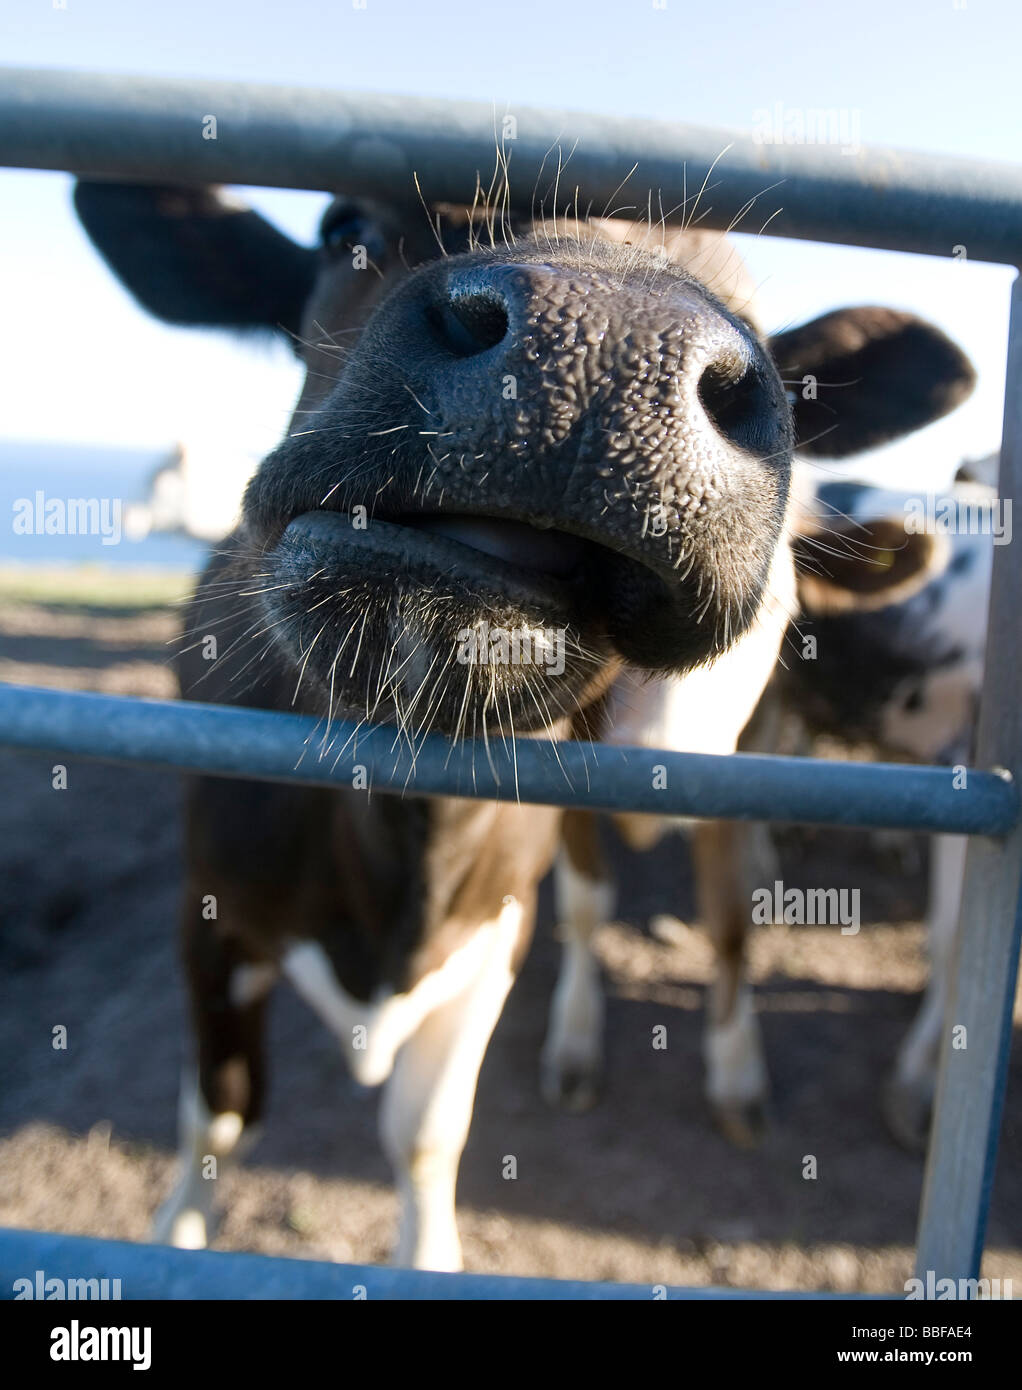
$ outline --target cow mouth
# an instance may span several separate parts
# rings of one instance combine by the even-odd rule
[[[558,509],[500,496],[483,499],[466,485],[453,486],[443,509],[382,486],[370,508],[346,490],[317,503],[275,494],[273,471],[245,498],[256,562],[266,582],[259,598],[276,653],[296,672],[309,712],[347,711],[371,721],[408,727],[411,708],[419,724],[454,734],[508,719],[518,731],[543,728],[593,700],[623,661],[647,671],[683,671],[718,656],[748,625],[765,581],[762,559],[734,527],[722,537],[704,519],[698,500],[664,530],[644,526],[637,498],[627,511],[609,496],[601,509],[575,497]]]
[[[314,510],[294,517],[285,530],[276,552],[290,560],[288,568],[324,571],[360,559],[375,568],[381,559],[395,567],[391,573],[435,571],[437,577],[497,587],[508,599],[525,598],[560,609],[585,579],[585,571],[601,547],[572,533],[501,517],[465,514],[400,514],[391,518],[366,520],[342,511]]]
[[[580,538],[563,531],[537,527],[523,522],[484,516],[434,515],[412,516],[398,518],[398,523],[411,529],[441,537],[519,569],[562,580],[577,572],[586,552],[587,543]]]
[[[616,666],[616,654],[591,595],[595,573],[611,559],[634,564],[573,533],[509,518],[463,513],[398,513],[370,519],[353,511],[315,509],[293,516],[265,557],[270,582],[260,596],[274,641],[305,693],[301,707],[318,714],[342,711],[413,730],[430,726],[452,734],[506,726],[522,732],[547,726],[552,718],[571,714]]]
[[[494,513],[400,511],[373,517],[324,508],[293,515],[272,551],[277,577],[300,604],[329,603],[329,592],[350,598],[355,591],[375,606],[396,598],[403,607],[416,606],[420,615],[429,607],[459,615],[459,624],[489,622],[520,629],[528,626],[555,627],[576,636],[580,651],[610,648],[622,656],[619,626],[613,619],[618,593],[642,595],[643,605],[671,604],[669,584],[635,553],[639,546],[625,548],[596,530],[598,538],[544,522],[537,524]]]
[[[293,513],[261,553],[268,582],[261,598],[274,644],[313,696],[310,708],[343,706],[376,722],[402,721],[399,702],[419,699],[435,727],[453,729],[464,712],[510,708],[516,728],[527,728],[548,709],[571,713],[601,688],[609,672],[623,661],[648,670],[683,670],[716,656],[741,629],[733,617],[705,616],[721,585],[707,586],[705,563],[690,574],[673,567],[669,580],[656,563],[656,535],[647,539],[638,528],[609,527],[601,517],[586,522],[544,514],[531,523],[500,501],[484,514],[466,498],[445,510],[413,511],[400,505],[370,516],[364,506],[311,508]],[[496,647],[496,661],[465,642],[477,630]],[[439,677],[434,710],[430,701]]]

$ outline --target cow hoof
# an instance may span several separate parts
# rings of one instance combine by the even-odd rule
[[[167,1245],[180,1249],[205,1249],[216,1232],[217,1220],[195,1206],[181,1203],[175,1194],[159,1208],[153,1220],[150,1237],[152,1243]]]
[[[767,1126],[766,1108],[763,1100],[724,1102],[711,1102],[714,1121],[721,1134],[731,1143],[740,1148],[751,1149],[760,1146],[766,1134]]]
[[[206,1219],[202,1213],[194,1209],[166,1212],[162,1208],[153,1222],[151,1237],[153,1243],[168,1245],[176,1248],[196,1250],[206,1248],[209,1236]]]
[[[572,1113],[582,1113],[592,1108],[598,1099],[600,1089],[601,1069],[599,1058],[585,1058],[577,1055],[573,1057],[544,1058],[541,1070],[541,1090],[544,1098],[550,1106]]]
[[[893,1077],[883,1089],[882,1106],[885,1121],[894,1140],[911,1154],[924,1154],[927,1148],[932,1117],[933,1101],[933,1087],[925,1080],[909,1081]]]
[[[391,1267],[448,1273],[459,1273],[463,1271],[464,1265],[460,1243],[456,1238],[435,1242],[431,1245],[421,1245],[415,1248],[406,1248],[400,1243],[393,1252],[389,1263]]]

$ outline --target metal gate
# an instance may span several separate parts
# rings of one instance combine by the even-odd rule
[[[384,731],[355,731],[335,763],[303,762],[318,722],[289,714],[0,686],[0,745],[232,776],[350,786],[353,763],[365,766],[373,789],[684,815],[956,832],[970,835],[947,1022],[966,1027],[967,1048],[954,1049],[946,1026],[919,1223],[916,1274],[957,1280],[978,1278],[1003,1108],[1022,923],[1022,678],[1018,658],[1022,568],[1005,546],[995,548],[976,769],[955,780],[951,769],[842,763],[736,754],[728,757],[603,747],[594,761],[579,744],[490,748],[484,758],[431,735],[411,762]],[[217,182],[385,195],[417,178],[426,201],[462,202],[494,155],[494,112],[478,104],[237,84],[7,69],[0,74],[0,164],[142,181]],[[784,206],[763,228],[766,234],[945,256],[964,244],[969,259],[1018,265],[1022,257],[1022,167],[872,149],[851,157],[818,146],[765,146],[712,129],[518,108],[511,201],[527,208],[548,156],[570,131],[572,180],[585,203],[609,200],[635,163],[664,206],[684,206],[690,190],[712,186],[713,200],[700,225],[726,230],[770,185]],[[336,1267],[9,1231],[0,1233],[0,1274],[42,1258],[53,1273],[129,1264],[150,1296],[339,1296]],[[377,1296],[506,1297],[650,1297],[648,1288],[349,1268],[342,1282],[373,1283]],[[1022,497],[1022,279],[1015,279],[1011,299],[999,496]],[[647,777],[650,755],[666,766],[668,788],[652,791]],[[217,139],[202,139],[203,120],[217,116]],[[675,1296],[706,1297],[709,1290],[669,1290]]]

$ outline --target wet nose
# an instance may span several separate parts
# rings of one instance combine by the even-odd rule
[[[489,351],[507,340],[510,326],[508,301],[510,297],[507,278],[491,274],[470,273],[449,278],[443,292],[427,310],[427,317],[444,347],[455,357],[467,358]]]
[[[746,451],[764,454],[777,447],[779,419],[776,383],[762,347],[697,286],[677,281],[666,291],[636,295],[634,287],[619,287],[546,264],[495,263],[450,269],[441,284],[433,287],[424,308],[432,342],[440,352],[439,375],[461,395],[466,387],[489,391],[506,373],[516,374],[526,357],[544,356],[544,346],[561,355],[567,345],[571,355],[602,351],[605,337],[628,339],[635,349],[621,354],[621,361],[650,374],[649,397],[671,395],[694,420],[697,429],[708,424],[716,435]],[[568,362],[563,364],[565,384],[578,382]]]

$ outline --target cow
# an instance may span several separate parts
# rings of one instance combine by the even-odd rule
[[[816,563],[803,569],[798,582],[801,637],[813,637],[812,660],[795,658],[779,668],[766,697],[799,721],[809,735],[825,734],[869,746],[882,758],[965,767],[973,758],[986,643],[986,622],[994,544],[1011,539],[1010,513],[995,495],[996,455],[960,467],[952,487],[926,494],[891,491],[851,480],[822,482],[798,544],[805,559],[814,554]],[[891,1132],[904,1147],[917,1152],[926,1146],[935,1091],[937,1066],[959,910],[967,838],[937,834],[931,838],[927,921],[930,976],[919,1010],[901,1046],[883,1094],[883,1109]]]
[[[771,673],[796,598],[788,534],[792,448],[834,458],[894,437],[945,413],[970,391],[973,369],[954,343],[912,315],[873,307],[843,309],[768,339],[756,322],[749,285],[729,241],[707,230],[511,215],[500,198],[463,209],[337,197],[328,206],[316,248],[301,247],[218,189],[78,182],[74,202],[86,230],[113,270],[144,307],[170,323],[288,334],[307,372],[289,431],[248,484],[240,525],[209,561],[189,612],[178,671],[184,698],[312,713],[329,729],[342,716],[390,726],[410,745],[431,729],[455,739],[604,737],[640,680],[670,682],[691,749],[731,749]],[[352,1074],[383,1089],[380,1129],[401,1200],[396,1262],[441,1270],[461,1268],[454,1193],[482,1057],[530,938],[537,892],[562,839],[559,809],[444,798],[368,796],[363,788],[313,789],[197,778],[188,787],[183,946],[196,1044],[196,1073],[181,1090],[181,1176],[155,1221],[156,1238],[182,1246],[204,1246],[213,1230],[212,1185],[201,1178],[202,1156],[238,1156],[262,1114],[266,1081],[262,1037],[267,994],[284,975],[337,1033]],[[568,948],[543,1061],[549,1089],[570,1097],[588,954],[584,930]],[[570,818],[563,827],[573,882],[591,900],[584,835]],[[716,1036],[725,1052],[735,1033],[736,998],[719,1001]],[[785,373],[855,386],[787,392]],[[712,842],[716,865],[731,851],[727,832]]]
[[[866,742],[890,756],[949,763],[966,761],[981,671],[986,590],[989,580],[990,537],[913,529],[906,505],[920,499],[855,483],[823,482],[796,457],[790,533],[796,578],[797,608],[771,681],[741,718],[732,706],[748,688],[737,652],[727,670],[734,680],[724,692],[713,684],[715,668],[677,680],[644,680],[627,671],[614,682],[606,742],[693,751],[777,753],[795,725],[801,728],[800,751],[808,751],[813,733]],[[750,989],[745,982],[745,948],[755,890],[775,878],[773,848],[761,825],[617,815],[612,819],[633,850],[649,849],[672,829],[690,833],[699,919],[717,948],[717,971],[709,999],[704,1043],[707,1099],[717,1127],[736,1145],[752,1148],[764,1135],[769,1079]],[[557,896],[566,948],[564,970],[544,1055],[543,1089],[549,1100],[581,1111],[595,1102],[602,1065],[602,994],[596,960],[586,946],[596,926],[612,917],[614,893],[594,815],[573,810],[566,813],[563,852],[557,863]],[[895,1136],[914,1148],[932,1096],[937,1001],[929,996],[906,1042],[885,1095],[885,1109]],[[935,963],[930,994],[943,990],[957,906],[954,884],[964,853],[964,839],[935,837],[929,938]],[[989,511],[988,493],[973,489],[955,498]],[[704,704],[698,704],[703,677],[711,677]]]

